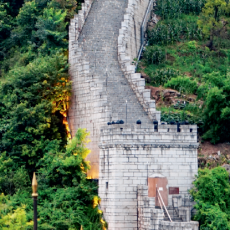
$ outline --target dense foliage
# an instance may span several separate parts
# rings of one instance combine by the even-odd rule
[[[208,139],[213,143],[229,141],[230,137],[230,126],[229,99],[230,93],[228,89],[230,86],[229,76],[230,53],[230,31],[229,27],[230,13],[230,6],[228,1],[224,0],[215,1],[211,0],[160,0],[156,2],[155,13],[160,16],[160,20],[155,27],[148,32],[148,37],[149,45],[145,50],[142,61],[139,66],[139,70],[144,72],[149,76],[151,85],[158,87],[162,86],[176,89],[181,95],[170,105],[159,103],[158,107],[162,112],[162,119],[168,122],[172,121],[182,122],[185,118],[188,122],[198,124],[200,132],[204,139]]]
[[[89,134],[83,129],[79,129],[75,137],[67,144],[69,134],[64,123],[67,114],[71,85],[69,81],[67,57],[68,53],[68,26],[69,20],[78,10],[82,1],[68,0],[38,0],[14,1],[0,0],[0,194],[0,229],[32,229],[33,207],[31,196],[31,181],[32,173],[36,170],[39,184],[38,211],[38,228],[46,230],[80,230],[81,226],[85,229],[96,230],[105,228],[105,224],[102,218],[102,212],[98,209],[97,184],[86,179],[86,172],[90,167],[85,158],[90,151],[86,146]]]
[[[0,152],[6,151],[11,158],[20,165],[26,165],[26,168],[33,170],[39,159],[48,151],[56,145],[64,146],[66,138],[65,128],[60,119],[63,116],[59,113],[64,110],[64,105],[69,95],[70,89],[70,85],[68,81],[66,58],[59,54],[37,58],[28,65],[24,67],[19,67],[9,72],[10,78],[0,86],[0,117],[1,121],[0,126]]]
[[[207,169],[199,170],[198,176],[194,182],[194,188],[190,191],[196,203],[195,207],[197,212],[194,218],[200,222],[200,230],[210,229],[214,229],[229,230],[230,228],[230,194],[229,173],[223,167],[218,167],[211,170]]]
[[[88,133],[83,129],[79,129],[75,137],[67,145],[65,152],[60,152],[54,148],[45,153],[43,157],[39,160],[37,165],[38,169],[38,178],[39,190],[38,205],[39,229],[44,230],[50,229],[65,230],[73,229],[79,230],[82,225],[84,229],[96,230],[103,229],[102,213],[98,208],[97,185],[93,182],[86,179],[86,172],[89,168],[89,164],[84,159],[91,151],[85,146],[88,142]],[[25,229],[32,229],[33,207],[31,196],[31,182],[29,172],[23,167],[19,167],[12,159],[3,153],[0,159],[0,192],[3,194],[10,194],[6,196],[1,195],[2,203],[0,206],[0,226],[4,229],[10,228],[12,223],[10,219],[11,214],[15,219],[15,223],[22,224]],[[22,228],[13,228],[17,230]]]

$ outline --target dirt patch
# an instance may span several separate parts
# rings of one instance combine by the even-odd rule
[[[198,155],[203,156],[215,155],[219,153],[218,152],[219,150],[221,154],[225,154],[230,155],[230,143],[222,143],[216,144],[214,145],[209,142],[210,141],[205,141],[205,142],[201,144],[199,149],[198,151]]]
[[[185,72],[184,74],[189,77],[192,77],[192,74],[189,72]]]
[[[209,169],[214,168],[218,166],[222,166],[226,168],[227,171],[230,171],[230,164],[229,166],[230,160],[230,144],[228,143],[221,143],[214,145],[207,141],[200,145],[200,147],[198,151],[198,164],[199,168],[201,168],[208,167]]]
[[[169,54],[166,55],[166,60],[172,62],[172,64],[175,60],[175,57],[174,57]]]
[[[159,100],[157,92],[158,92],[162,89],[159,87],[147,86],[144,88],[152,90],[151,91],[150,95],[151,93],[151,98],[156,100],[156,102]]]
[[[173,89],[168,88],[166,89],[162,87],[160,87],[146,86],[146,89],[150,89],[151,91],[151,98],[154,99],[155,99],[157,108],[158,107],[165,106],[174,105],[176,104],[176,100],[178,100],[178,96],[181,96],[181,94],[177,91]]]

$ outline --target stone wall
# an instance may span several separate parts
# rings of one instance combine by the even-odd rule
[[[150,118],[156,120],[160,121],[160,111],[156,111],[155,104],[155,100],[150,99],[150,90],[145,88],[145,79],[141,78],[141,74],[135,72],[136,65],[132,64],[134,58],[137,58],[139,50],[141,46],[140,40],[141,34],[141,26],[145,16],[146,11],[148,7],[151,2],[150,0],[129,0],[125,15],[124,16],[124,20],[121,25],[121,29],[119,30],[118,45],[118,59],[122,69],[131,87],[135,92],[140,103]]]
[[[138,220],[138,228],[136,229],[143,230],[198,230],[199,228],[199,223],[195,221],[190,221],[190,219],[183,222],[174,222],[164,221],[164,212],[160,209],[155,209],[155,198],[148,197],[148,186],[138,186],[137,191],[137,198],[138,214],[137,212]]]
[[[103,93],[104,90],[101,82],[98,76],[90,77],[90,69],[89,60],[85,57],[83,49],[79,39],[88,16],[92,6],[94,0],[86,0],[82,5],[82,9],[74,17],[70,22],[69,31],[69,65],[70,63],[69,73],[71,77],[72,85],[72,89],[71,104],[70,108],[68,112],[68,119],[72,137],[74,136],[78,128],[85,128],[92,133],[90,137],[91,141],[89,148],[93,150],[94,154],[90,155],[87,160],[91,160],[91,170],[88,176],[94,178],[98,178],[98,161],[99,149],[97,144],[98,142],[96,136],[100,134],[97,132],[96,125],[92,122],[96,117],[99,126],[99,120],[103,120],[103,114],[99,113],[98,111],[106,110],[106,107],[102,105],[107,101],[106,97]],[[107,119],[107,118],[105,118],[104,125]]]
[[[198,230],[199,228],[199,223],[195,221],[185,222],[174,222],[160,221],[160,225],[159,230]],[[155,230],[153,227],[151,230]]]
[[[149,230],[151,227],[152,222],[151,221],[151,216],[153,215],[153,211],[155,211],[155,198],[152,198],[148,197],[148,186],[144,186],[144,185],[142,186],[138,186],[137,191],[137,213],[138,229],[145,230]],[[163,218],[163,211],[159,210],[161,212],[162,220]]]
[[[83,4],[82,2],[82,9],[77,13],[79,14],[75,14],[73,19],[71,19],[69,27],[69,61],[71,65],[75,55],[74,49],[75,51],[76,45],[76,41],[77,41],[85,23],[85,21],[88,15],[91,8],[91,6],[94,0],[85,0]]]
[[[105,217],[109,224],[109,230],[128,229],[137,229],[137,186],[147,186],[147,177],[155,173],[159,173],[168,179],[168,187],[179,187],[180,192],[183,193],[190,189],[197,173],[197,126],[193,125],[183,125],[177,133],[177,125],[159,125],[157,131],[153,125],[110,125],[112,126],[102,127],[101,131],[100,154],[100,168],[99,195],[102,200],[101,204]],[[169,195],[169,205],[172,205],[172,195]]]
[[[142,44],[141,43],[141,27],[145,17],[146,11],[150,2],[150,1],[143,0],[140,0],[136,1],[130,1],[129,4],[128,9],[132,9],[135,11],[127,13],[126,12],[124,24],[128,23],[127,33],[125,33],[126,49],[126,55],[130,57],[131,65],[135,58],[137,58],[140,49]],[[149,13],[146,17],[146,18],[150,19],[150,15]],[[151,9],[153,8],[151,5]],[[133,15],[132,16],[132,17],[129,16]]]
[[[105,218],[109,225],[109,230],[137,230],[139,224],[139,230],[155,229],[154,222],[159,230],[159,226],[171,226],[166,223],[162,223],[162,211],[154,209],[154,199],[146,197],[147,176],[159,173],[168,179],[168,186],[179,187],[181,193],[186,193],[191,186],[194,176],[197,172],[197,126],[181,126],[179,130],[176,125],[159,125],[155,128],[151,120],[160,120],[160,112],[156,111],[155,101],[150,99],[150,90],[145,89],[145,80],[141,78],[140,74],[135,73],[135,66],[130,63],[137,52],[140,41],[140,28],[149,0],[85,0],[81,12],[71,20],[70,29],[69,55],[70,73],[73,84],[73,92],[71,100],[71,105],[68,116],[73,137],[78,128],[86,128],[90,133],[91,142],[89,146],[93,153],[86,159],[90,160],[92,169],[87,176],[94,178],[99,178],[99,194],[102,200],[101,206],[104,212]],[[105,126],[109,121],[124,120],[126,124],[120,125]],[[142,125],[134,125],[138,119],[142,121]],[[170,194],[169,205],[172,198]]]
[[[73,88],[70,108],[68,115],[72,136],[75,135],[78,128],[86,128],[90,133],[90,137],[91,141],[88,146],[92,151],[87,158],[91,163],[91,169],[88,173],[88,177],[99,178],[99,149],[98,145],[100,136],[100,128],[111,121],[122,120],[133,125],[139,119],[146,124],[152,124],[151,120],[139,102],[141,98],[146,98],[149,102],[150,107],[148,111],[155,111],[155,102],[150,100],[150,90],[143,90],[141,97],[137,97],[136,94],[130,86],[128,81],[125,77],[118,60],[118,42],[119,30],[124,19],[125,11],[128,5],[128,0],[86,0],[80,12],[71,22],[69,35],[70,39],[69,50],[70,75],[73,83],[72,88]],[[143,87],[144,79],[137,79],[137,87],[140,91]],[[155,114],[151,119],[155,118]]]

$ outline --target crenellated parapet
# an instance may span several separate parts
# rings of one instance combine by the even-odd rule
[[[119,146],[130,146],[138,148],[198,148],[197,137],[197,125],[182,125],[178,127],[177,125],[161,125],[157,126],[157,129],[154,125],[136,124],[131,125],[119,124],[113,124],[115,125],[105,126],[101,128],[101,140],[100,147],[103,148],[113,145]]]

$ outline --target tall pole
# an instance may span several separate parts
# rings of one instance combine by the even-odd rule
[[[148,185],[148,166],[149,162],[147,162],[147,187]]]
[[[37,182],[35,172],[33,174],[32,185],[32,189],[33,193],[32,194],[34,209],[34,230],[37,230],[37,199],[38,195],[37,190],[38,185]]]
[[[127,123],[127,99],[126,101],[126,125]]]
[[[34,230],[37,230],[37,197],[33,197],[34,212]]]

